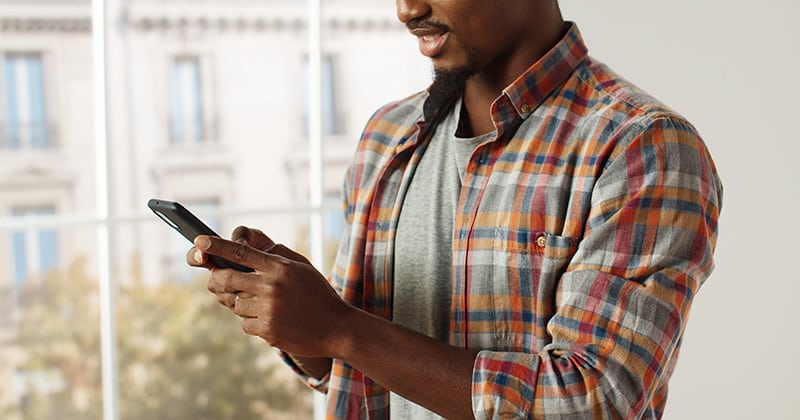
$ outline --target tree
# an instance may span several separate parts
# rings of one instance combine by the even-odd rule
[[[311,394],[278,359],[275,352],[262,340],[248,336],[241,331],[239,319],[219,305],[206,289],[204,278],[186,283],[165,282],[155,286],[136,281],[119,289],[116,300],[117,308],[120,414],[123,419],[212,419],[307,418],[311,416]],[[23,306],[17,343],[26,351],[26,358],[18,371],[31,378],[56,373],[51,382],[39,381],[39,387],[31,386],[19,409],[22,419],[89,419],[101,417],[101,384],[99,346],[99,321],[97,281],[86,273],[85,264],[77,263],[67,269],[51,273],[39,283],[32,283],[24,290],[20,300]]]

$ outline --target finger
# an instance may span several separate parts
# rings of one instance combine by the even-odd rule
[[[232,310],[237,295],[232,293],[228,293],[224,291],[224,278],[227,270],[212,270],[207,282],[207,289],[214,294],[218,302],[222,305]]]
[[[208,290],[216,295],[229,293],[225,290],[225,286],[231,270],[212,270],[208,278],[207,285]]]
[[[235,308],[237,295],[232,293],[220,293],[216,294],[218,302],[224,306],[235,311]]]
[[[215,293],[216,298],[218,303],[232,310],[236,313],[235,308],[237,301],[244,299],[253,297],[254,295],[243,292],[238,293]],[[252,309],[248,309],[248,314],[252,313]]]
[[[301,262],[306,264],[310,264],[310,261],[304,256],[289,248],[282,244],[276,244],[269,249],[268,248],[266,252],[284,257],[291,260]]]
[[[257,318],[244,318],[242,321],[242,328],[244,332],[250,335],[257,336],[264,338],[270,345],[271,343],[269,338],[265,336],[266,334],[266,328],[264,328],[264,323],[261,319]]]
[[[261,271],[269,271],[275,264],[274,257],[245,244],[206,235],[200,235],[195,238],[195,246],[203,252],[221,257],[233,262]]]
[[[274,242],[260,230],[243,226],[238,226],[233,232],[231,237],[234,242],[245,243],[257,249],[262,251],[274,246]]]
[[[195,247],[191,247],[187,252],[186,256],[186,260],[187,264],[193,267],[211,268],[206,255]]]
[[[237,315],[244,318],[255,318],[258,316],[257,309],[257,304],[253,298],[245,298],[240,295],[235,295],[234,301],[233,312]]]
[[[245,273],[230,269],[225,269],[213,268],[207,282],[207,289],[216,295],[229,294],[235,294],[248,299],[263,290],[264,281],[255,273]]]

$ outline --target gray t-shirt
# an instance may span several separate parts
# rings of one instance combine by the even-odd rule
[[[474,149],[481,143],[491,137],[492,133],[473,138],[459,138],[455,137],[462,101],[458,101],[453,110],[436,129],[417,167],[403,202],[396,232],[394,270],[393,321],[444,342],[448,341],[450,303],[452,275],[452,249],[455,210],[466,165]],[[437,415],[391,392],[390,397],[391,419],[440,419]]]

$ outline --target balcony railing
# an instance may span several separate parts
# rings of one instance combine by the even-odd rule
[[[7,150],[46,150],[56,148],[58,144],[56,134],[57,132],[55,123],[12,123],[5,122],[0,124],[0,149]]]
[[[169,142],[176,145],[181,144],[204,143],[218,141],[218,136],[217,118],[206,118],[200,121],[196,118],[190,117],[185,118],[171,117],[167,121],[167,130]]]

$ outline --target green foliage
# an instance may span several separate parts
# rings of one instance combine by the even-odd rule
[[[116,299],[118,343],[120,414],[123,419],[212,419],[311,418],[311,394],[277,358],[275,351],[260,339],[248,336],[241,331],[239,318],[218,304],[205,288],[205,276],[199,273],[198,280],[184,284],[170,282],[154,285],[136,283],[119,288]],[[18,371],[31,373],[56,372],[61,378],[62,386],[53,380],[47,393],[32,389],[18,411],[22,419],[100,419],[102,411],[97,280],[86,274],[83,264],[76,264],[66,270],[52,273],[40,283],[31,285],[21,295],[23,306],[17,341],[26,356]]]

